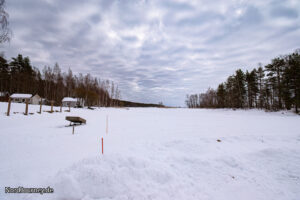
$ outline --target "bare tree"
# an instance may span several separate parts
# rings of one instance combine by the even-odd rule
[[[8,14],[5,10],[5,0],[0,0],[0,43],[3,43],[9,41],[11,37],[11,31],[8,26],[9,24],[8,19],[9,15]]]

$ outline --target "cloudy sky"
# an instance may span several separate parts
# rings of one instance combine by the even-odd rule
[[[10,16],[10,27],[14,33],[10,44],[1,47],[7,58],[15,56],[19,53],[30,57],[33,65],[41,69],[46,65],[53,66],[56,61],[65,72],[70,66],[74,73],[89,73],[100,78],[113,80],[120,85],[122,99],[135,101],[156,103],[160,101],[167,105],[184,105],[185,94],[204,92],[209,86],[215,87],[222,82],[238,68],[246,70],[257,66],[259,62],[266,64],[275,56],[290,53],[300,47],[300,0],[259,0],[255,1],[231,0],[137,0],[75,0],[71,1],[51,0],[6,0],[6,9]]]

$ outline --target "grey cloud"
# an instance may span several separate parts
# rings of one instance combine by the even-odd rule
[[[274,17],[281,17],[292,18],[296,18],[298,17],[298,13],[297,10],[291,8],[283,7],[277,7],[273,9],[272,8],[271,15]]]
[[[273,17],[293,18],[297,18],[299,15],[299,6],[295,5],[292,4],[291,1],[276,1],[276,0],[272,2],[271,1],[272,5],[270,8],[270,15]]]
[[[184,10],[185,11],[192,11],[196,9],[191,5],[188,2],[188,1],[184,3],[185,2],[179,2],[167,0],[160,2],[163,7],[169,10],[175,11],[179,11],[179,12]]]
[[[177,23],[178,26],[200,26],[205,23],[208,23],[213,21],[218,20],[222,21],[224,18],[224,16],[218,13],[207,12],[207,11],[200,14],[196,15],[192,17],[189,17],[179,20]]]
[[[99,23],[101,20],[101,16],[99,14],[95,14],[91,16],[90,19],[93,23]]]
[[[249,8],[248,6],[245,13],[241,18],[241,22],[248,26],[251,25],[256,25],[262,22],[263,18],[260,10],[257,8],[253,6],[249,6]]]

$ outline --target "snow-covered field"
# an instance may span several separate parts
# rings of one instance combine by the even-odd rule
[[[126,109],[102,108],[94,110],[82,109],[72,109],[71,113],[65,112],[52,114],[44,112],[40,115],[36,113],[40,107],[29,105],[29,112],[34,112],[34,115],[25,116],[20,113],[13,114],[13,112],[24,112],[25,104],[12,104],[11,116],[6,117],[7,103],[0,103],[0,199],[59,199],[63,200],[126,199],[157,199],[161,200],[174,199],[186,200],[191,199],[203,199],[282,200],[300,200],[300,117],[294,114],[285,112],[267,113],[263,111],[251,110],[246,111],[191,109],[134,108]],[[54,194],[5,194],[5,187],[19,187],[53,187]],[[81,116],[87,120],[87,124],[83,126],[77,126],[73,136],[71,127],[64,127],[69,124],[65,119],[66,115]],[[101,154],[101,137],[104,137],[104,155]],[[106,119],[108,114],[108,134],[105,133]],[[51,110],[46,105],[42,110]]]

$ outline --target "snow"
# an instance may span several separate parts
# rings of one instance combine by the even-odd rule
[[[77,99],[75,98],[68,97],[64,97],[62,101],[63,102],[77,102]]]
[[[40,106],[30,105],[28,110],[35,115],[23,116],[24,105],[12,103],[12,114],[8,118],[4,113],[7,108],[7,103],[0,103],[0,150],[0,199],[41,199],[62,200],[135,199],[202,199],[219,200],[223,199],[264,200],[298,200],[300,196],[300,133],[299,129],[300,117],[290,112],[267,113],[259,110],[235,110],[183,109],[140,108],[121,109],[109,108],[102,108],[94,110],[84,109],[72,109],[72,113],[64,112],[58,112],[37,114]],[[4,194],[4,187],[20,187],[53,187],[54,194]],[[64,118],[69,115],[78,116],[87,119],[87,124],[75,127],[75,134],[72,135],[72,127],[64,127],[69,124]],[[104,155],[101,154],[101,137],[104,137]],[[108,135],[105,127],[108,115]],[[50,110],[49,106],[43,106],[44,111]],[[61,109],[56,106],[54,110]]]
[[[32,96],[33,95],[29,94],[15,93],[13,94],[9,97],[14,98],[21,98],[28,99],[32,97]]]

